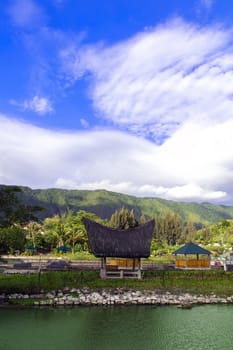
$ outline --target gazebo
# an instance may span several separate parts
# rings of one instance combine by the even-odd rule
[[[141,258],[148,258],[150,254],[150,247],[154,229],[155,222],[152,220],[142,225],[124,230],[107,227],[85,218],[83,221],[87,232],[90,250],[97,257],[101,258],[101,267],[100,274],[101,278],[114,277],[136,277],[141,279]]]
[[[192,242],[191,241],[174,252],[176,259],[176,268],[184,268],[184,269],[188,268],[195,269],[210,268],[210,258],[211,252],[207,250]]]

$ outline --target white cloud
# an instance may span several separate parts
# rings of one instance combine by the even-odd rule
[[[41,22],[41,21],[44,17],[44,15],[41,8],[37,5],[35,1],[31,0],[12,0],[10,1],[10,5],[8,8],[8,12],[14,25],[24,28],[27,27],[33,27]]]
[[[202,120],[215,121],[226,120],[232,117],[233,100],[232,96],[233,86],[233,59],[232,30],[221,28],[216,26],[202,27],[179,20],[173,20],[148,31],[139,34],[128,40],[109,47],[101,45],[90,45],[78,50],[62,51],[62,57],[70,74],[72,73],[74,79],[79,79],[89,72],[92,82],[90,88],[90,95],[101,118],[105,118],[122,128],[127,129],[137,134],[142,134],[159,139],[168,136],[182,124],[188,120],[197,121]]]
[[[168,140],[159,146],[151,142],[138,137],[111,130],[77,132],[73,133],[51,131],[39,128],[1,116],[0,121],[0,183],[25,185],[38,188],[53,187],[88,189],[104,188],[113,191],[140,196],[153,196],[170,199],[183,200],[208,201],[226,203],[233,203],[233,192],[232,188],[233,176],[233,137],[233,121],[210,125],[185,124]]]
[[[37,113],[42,114],[49,113],[53,111],[53,108],[51,103],[47,98],[43,97],[34,96],[31,100],[25,100],[23,104],[24,109],[26,109],[31,110]]]
[[[53,112],[53,107],[51,102],[48,98],[44,97],[40,97],[36,95],[30,100],[25,100],[22,102],[18,102],[14,100],[11,100],[10,103],[19,107],[24,110],[28,110],[42,115],[45,114]]]
[[[203,201],[204,200],[213,200],[222,199],[226,196],[226,192],[222,191],[216,191],[206,190],[195,184],[186,184],[188,185],[180,186],[176,186],[171,188],[159,187],[154,189],[155,196],[156,195],[161,196],[164,198],[171,198],[179,200],[179,199],[186,200],[200,200],[201,197]]]
[[[202,6],[206,8],[208,10],[210,10],[212,7],[214,3],[214,0],[201,0],[200,2]]]
[[[88,128],[89,126],[89,124],[87,120],[83,118],[81,118],[80,121],[81,125],[85,128]]]

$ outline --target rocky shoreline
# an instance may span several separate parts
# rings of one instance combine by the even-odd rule
[[[45,306],[85,306],[98,305],[102,306],[115,305],[175,305],[182,308],[190,308],[195,305],[214,304],[233,304],[233,296],[225,297],[220,297],[213,294],[208,296],[202,295],[192,295],[187,293],[183,294],[174,294],[169,292],[165,292],[152,290],[137,290],[121,288],[110,289],[92,290],[88,288],[77,289],[75,288],[66,288],[63,290],[46,292],[42,291],[37,294],[23,294],[19,293],[9,294],[6,293],[0,294],[0,305],[5,307],[13,305],[38,306],[36,307]]]

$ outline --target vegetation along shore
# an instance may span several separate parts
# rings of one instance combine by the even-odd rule
[[[60,272],[56,271],[39,274],[26,275],[0,275],[0,301],[2,305],[75,305],[96,305],[151,304],[162,305],[171,304],[175,305],[190,304],[233,303],[233,273],[222,271],[180,271],[172,270],[170,271],[145,271],[143,280],[129,279],[122,280],[118,279],[100,280],[98,271],[74,271]]]

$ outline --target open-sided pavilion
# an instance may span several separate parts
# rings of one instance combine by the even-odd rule
[[[134,277],[141,278],[141,258],[148,258],[150,255],[150,247],[154,229],[155,222],[152,220],[142,225],[124,230],[116,229],[104,226],[88,219],[84,219],[84,225],[85,225],[88,237],[90,249],[95,256],[101,258],[101,266],[100,275],[102,278],[113,277]]]
[[[185,268],[198,269],[206,269],[210,268],[210,258],[211,252],[207,250],[192,242],[190,242],[178,249],[174,252],[176,259],[176,268],[182,268],[187,269]]]

